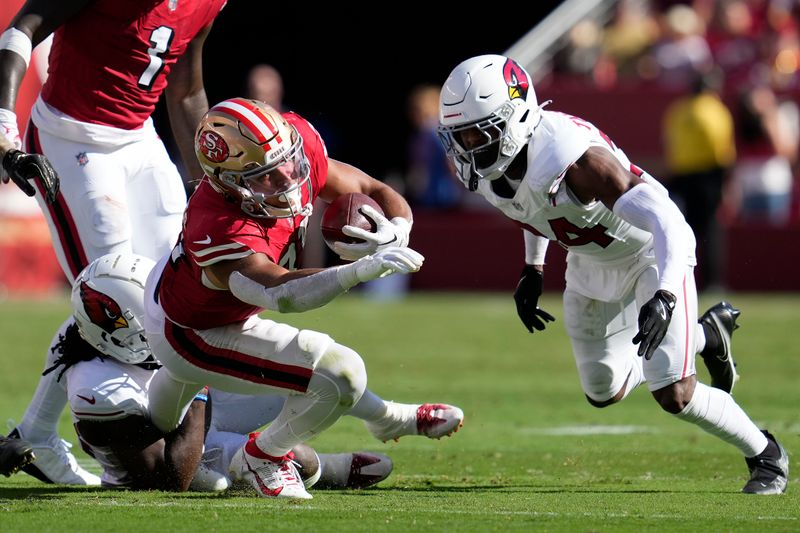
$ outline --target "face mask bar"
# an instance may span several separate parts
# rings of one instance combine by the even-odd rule
[[[311,204],[302,205],[302,188],[306,186],[311,199],[310,164],[303,149],[303,139],[298,133],[296,140],[289,152],[283,157],[271,164],[245,170],[240,172],[227,170],[220,173],[218,178],[230,188],[235,190],[242,199],[241,207],[244,212],[251,216],[259,218],[292,218],[298,216],[307,216],[311,214]],[[287,188],[270,194],[254,191],[251,185],[252,181],[262,178],[287,162],[294,162],[294,167],[291,178],[294,182]],[[287,204],[284,208],[271,204],[271,202]]]
[[[515,107],[511,102],[506,102],[488,118],[475,122],[453,126],[440,126],[437,132],[448,156],[453,159],[454,163],[463,170],[459,176],[466,182],[470,191],[476,190],[478,179],[485,179],[502,156],[509,154],[509,149],[514,150],[514,146],[509,146],[511,140],[507,132],[509,119],[513,114]],[[466,131],[475,129],[485,142],[480,143],[468,148],[464,142]]]

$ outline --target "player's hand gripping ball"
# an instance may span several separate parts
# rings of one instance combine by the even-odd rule
[[[341,195],[332,202],[323,213],[320,225],[322,234],[326,243],[335,252],[334,242],[341,242],[349,244],[366,242],[365,240],[345,234],[341,229],[345,226],[353,226],[369,232],[374,232],[378,229],[375,222],[361,213],[360,208],[367,204],[383,216],[383,211],[376,201],[363,193],[350,193]]]

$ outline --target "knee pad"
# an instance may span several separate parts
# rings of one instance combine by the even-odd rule
[[[619,385],[613,369],[599,362],[597,363],[587,363],[580,365],[579,372],[582,389],[592,405],[605,403],[614,397],[619,391]]]
[[[349,408],[356,404],[366,388],[367,378],[365,366],[361,357],[355,351],[336,343],[332,343],[319,360],[314,372],[327,380],[332,393],[337,395],[342,406]],[[324,384],[322,388],[328,388]]]

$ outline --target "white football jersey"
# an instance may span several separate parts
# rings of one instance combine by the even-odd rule
[[[543,111],[541,119],[528,146],[528,169],[513,198],[505,198],[493,192],[492,181],[480,180],[477,191],[506,215],[528,231],[558,242],[572,254],[577,254],[594,262],[611,263],[636,255],[650,244],[652,237],[650,233],[633,226],[616,215],[599,201],[584,205],[568,190],[564,178],[569,166],[579,159],[591,146],[599,146],[610,150],[622,165],[655,186],[666,195],[666,190],[655,180],[633,165],[624,153],[603,133],[592,124],[580,118],[558,112]]]
[[[147,391],[151,380],[156,372],[131,365],[125,364],[111,358],[96,358],[89,361],[83,361],[69,368],[66,374],[66,390],[72,413],[73,423],[81,420],[98,421],[116,420],[132,416],[148,417]],[[81,439],[82,447],[96,459],[103,469],[101,478],[104,486],[123,486],[130,483],[128,472],[120,463],[111,450],[107,447],[91,445]]]

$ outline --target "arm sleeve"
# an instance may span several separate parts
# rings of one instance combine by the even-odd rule
[[[291,280],[274,287],[266,287],[234,270],[228,281],[230,292],[240,300],[246,303],[282,313],[302,312],[320,307],[328,303],[357,283],[349,285],[340,281],[339,268],[329,268],[317,273],[304,277]]]
[[[659,273],[659,289],[667,290],[674,295],[679,295],[688,262],[693,255],[695,242],[694,237],[677,206],[669,198],[647,183],[640,183],[620,196],[613,206],[614,213],[633,225],[653,234],[655,254]]]
[[[546,253],[549,242],[547,238],[541,236],[535,235],[527,230],[523,230],[525,249],[525,263],[531,265],[544,265]]]

